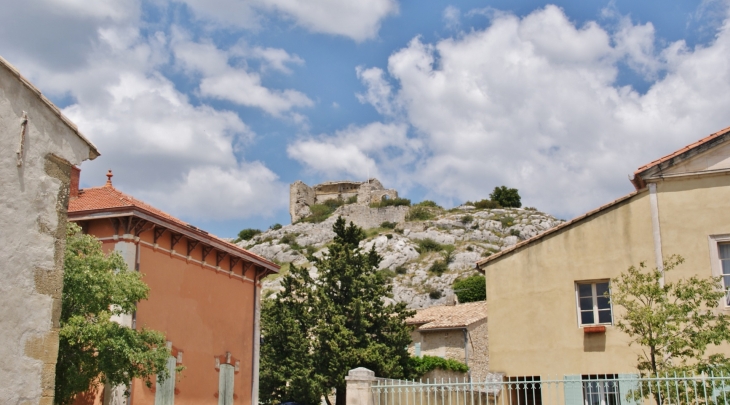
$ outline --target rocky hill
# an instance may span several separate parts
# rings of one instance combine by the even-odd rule
[[[453,299],[452,283],[457,278],[475,274],[474,266],[476,261],[558,225],[563,221],[533,209],[477,209],[472,206],[462,206],[448,211],[432,206],[417,205],[411,208],[410,218],[421,218],[421,220],[408,220],[398,223],[385,222],[379,227],[366,230],[368,236],[361,244],[366,250],[374,246],[383,259],[379,268],[393,283],[394,300],[407,302],[409,307],[414,309],[447,303]],[[267,297],[279,291],[281,275],[287,272],[290,264],[308,267],[312,276],[316,277],[316,270],[307,259],[308,255],[321,255],[334,237],[332,226],[338,215],[347,213],[347,206],[342,206],[323,222],[317,223],[301,222],[266,231],[238,244],[247,249],[282,265],[282,273],[265,279],[263,296]]]

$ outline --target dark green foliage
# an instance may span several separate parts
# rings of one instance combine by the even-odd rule
[[[379,376],[404,379],[409,373],[409,358],[406,348],[410,341],[410,328],[404,321],[415,312],[407,310],[404,303],[386,305],[381,298],[392,296],[392,289],[377,268],[381,258],[374,250],[363,251],[358,247],[365,234],[362,229],[339,218],[333,227],[336,235],[326,254],[313,262],[320,274],[316,281],[310,277],[307,269],[291,266],[290,273],[282,278],[283,291],[264,306],[262,313],[262,330],[264,342],[261,348],[261,371],[260,398],[264,404],[275,404],[286,401],[295,401],[302,404],[319,404],[321,397],[337,391],[337,403],[344,403],[346,373],[352,368],[363,367],[371,369]]]
[[[275,223],[269,227],[269,229],[274,230],[278,230],[282,228],[282,225],[278,223]]]
[[[238,234],[238,237],[236,241],[249,240],[256,235],[261,233],[261,230],[257,229],[249,228],[241,230]]]
[[[92,383],[108,383],[113,386],[121,384],[128,385],[133,378],[142,378],[148,385],[156,375],[161,379],[168,378],[166,363],[170,353],[165,344],[165,338],[161,333],[144,328],[137,330],[122,326],[111,320],[111,316],[132,313],[139,301],[147,298],[149,287],[142,281],[140,272],[128,271],[123,258],[116,252],[107,255],[103,253],[101,244],[91,236],[81,234],[81,230],[76,224],[68,224],[64,263],[64,283],[60,321],[58,361],[56,365],[55,400],[56,404],[68,404],[73,402],[74,395],[93,389]]]
[[[397,225],[397,223],[393,222],[386,221],[382,223],[381,223],[380,227],[382,228],[391,229],[395,229],[395,228]]]
[[[396,276],[395,272],[391,270],[386,268],[387,269],[382,269],[377,271],[378,274],[385,280],[389,282],[390,280]]]
[[[493,209],[502,208],[502,207],[498,202],[488,199],[483,199],[474,203],[475,208],[480,209]]]
[[[416,249],[419,253],[434,252],[440,251],[444,249],[444,246],[433,240],[434,239],[426,238],[417,241],[418,246]]]
[[[486,286],[485,277],[481,275],[475,275],[463,279],[459,279],[454,282],[453,287],[455,293],[460,303],[482,301],[486,300]]]
[[[664,273],[656,269],[648,270],[643,262],[637,268],[633,266],[611,282],[610,297],[615,309],[619,306],[625,310],[615,323],[616,327],[628,335],[632,343],[641,346],[637,367],[643,375],[652,375],[677,372],[699,373],[704,368],[720,367],[726,369],[730,365],[730,361],[721,355],[703,357],[709,345],[719,345],[730,341],[730,324],[728,316],[715,310],[725,293],[721,287],[720,278],[699,278],[695,276],[671,282],[667,281],[661,287],[660,279],[684,261],[681,257],[674,255],[664,262]]]
[[[530,211],[537,211],[537,208],[533,207],[526,207],[523,209]]]
[[[355,195],[348,198],[345,203],[348,204],[352,204],[357,203],[358,198],[357,195]]]
[[[466,224],[471,223],[474,219],[475,218],[471,215],[467,214],[467,215],[462,216],[460,220],[461,223]]]
[[[429,272],[438,276],[442,275],[444,272],[448,270],[448,265],[445,261],[441,260],[437,260],[430,266],[428,270]]]
[[[396,274],[401,275],[406,274],[407,272],[407,267],[403,265],[399,265],[401,266],[397,266],[395,270]]]
[[[466,373],[469,369],[467,365],[456,360],[443,358],[434,356],[425,355],[421,357],[411,357],[410,359],[412,374],[410,378],[416,379],[419,378],[428,372],[438,368],[444,370]]]
[[[505,186],[498,186],[500,187],[495,187],[494,191],[490,194],[490,199],[496,202],[503,207],[508,208],[517,208],[521,207],[521,198],[519,194],[517,189],[513,188],[509,188]]]
[[[470,245],[466,247],[466,251],[472,252],[474,251],[474,247]]]
[[[510,235],[514,236],[521,237],[521,234],[519,230],[517,229],[511,229],[510,231]]]
[[[410,199],[403,198],[399,198],[387,199],[384,196],[380,203],[376,203],[370,204],[370,207],[375,208],[379,208],[391,206],[410,206],[411,204]]]
[[[481,257],[488,257],[492,255],[494,253],[488,250],[486,250],[482,252]]]
[[[407,215],[406,219],[409,221],[423,221],[428,220],[434,218],[435,214],[427,206],[423,206],[419,204],[411,207]]]
[[[433,289],[434,290],[430,290],[428,294],[429,294],[429,298],[432,299],[436,300],[442,297],[442,292],[441,290]]]

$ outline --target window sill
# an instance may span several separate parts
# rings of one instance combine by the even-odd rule
[[[594,325],[590,326],[584,326],[583,328],[584,334],[603,333],[607,332],[606,331],[606,326],[604,325]]]

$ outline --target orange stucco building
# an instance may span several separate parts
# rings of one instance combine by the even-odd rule
[[[259,307],[261,278],[280,269],[276,264],[184,222],[115,189],[112,185],[110,172],[105,186],[78,190],[78,170],[76,168],[68,213],[69,219],[80,225],[84,231],[102,241],[105,251],[117,251],[123,256],[130,270],[140,271],[150,290],[148,299],[139,303],[135,313],[121,318],[119,322],[133,328],[146,327],[163,332],[173,353],[167,367],[184,366],[184,370],[173,378],[149,388],[136,379],[128,389],[131,393],[128,399],[121,397],[125,387],[105,387],[103,394],[105,404],[127,403],[131,405],[154,404],[256,404],[258,397]]]

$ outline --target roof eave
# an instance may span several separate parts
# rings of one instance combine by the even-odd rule
[[[132,215],[142,218],[174,230],[179,233],[205,242],[219,249],[242,256],[253,263],[258,265],[273,273],[278,273],[281,267],[272,262],[255,256],[246,250],[226,244],[206,233],[193,228],[187,229],[176,223],[166,218],[154,213],[135,206],[123,206],[110,208],[79,211],[68,211],[68,219],[71,221],[76,221],[109,218]]]

